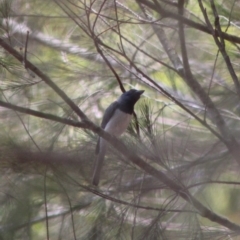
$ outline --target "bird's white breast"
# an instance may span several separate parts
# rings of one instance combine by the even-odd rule
[[[126,130],[131,120],[132,116],[133,115],[125,113],[118,109],[114,112],[114,113],[111,119],[107,124],[104,129],[106,131],[118,137],[119,136]]]

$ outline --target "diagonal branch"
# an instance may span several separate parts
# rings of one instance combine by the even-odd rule
[[[235,157],[236,161],[240,162],[238,156],[240,155],[236,151],[238,148],[238,144],[231,134],[224,121],[221,115],[208,95],[204,90],[199,83],[194,77],[191,71],[188,59],[186,46],[185,42],[184,27],[184,22],[179,19],[179,35],[181,46],[183,62],[183,68],[178,67],[178,73],[184,80],[188,85],[197,95],[206,107],[209,112],[211,116],[212,121],[216,124],[222,136],[225,140],[225,143],[230,151]],[[159,40],[163,45],[173,65],[176,66],[176,58],[179,59],[176,53],[168,50],[169,49],[168,42],[162,40],[163,36],[158,35]],[[159,3],[155,0],[153,5],[155,6],[154,10],[158,12],[164,16],[164,10]],[[178,15],[183,17],[183,6],[179,9],[179,13]],[[143,4],[148,1],[140,0],[136,1]],[[182,64],[180,60],[177,61],[179,64],[177,66],[181,66]],[[154,31],[157,32],[159,31]]]
[[[138,2],[143,4],[153,10],[158,12],[163,18],[171,18],[181,22],[185,25],[189,26],[197,30],[204,32],[208,34],[212,34],[211,29],[210,29],[206,26],[199,23],[193,21],[183,16],[173,12],[168,11],[162,8],[160,8],[153,3],[147,0],[135,0]],[[234,35],[228,34],[224,32],[220,33],[218,31],[216,31],[216,35],[219,36],[219,34],[222,34],[222,36],[224,39],[234,43],[240,43],[240,37],[238,37]]]
[[[211,1],[211,5],[212,9],[215,19],[215,30],[212,25],[213,24],[211,24],[205,9],[204,8],[201,0],[198,0],[200,8],[202,12],[205,19],[205,21],[207,25],[211,30],[213,38],[218,48],[221,53],[230,74],[234,83],[239,100],[240,98],[240,85],[239,81],[232,64],[230,59],[228,55],[225,47],[225,43],[222,30],[220,25],[219,18],[215,5],[213,1]],[[217,31],[220,34],[216,34]]]
[[[184,22],[179,19],[179,34],[181,46],[183,62],[184,69],[179,69],[177,73],[181,76],[191,89],[199,98],[206,107],[209,112],[211,119],[216,125],[225,141],[224,142],[234,158],[240,165],[240,157],[239,159],[240,153],[239,144],[233,136],[226,124],[223,118],[214,104],[211,99],[201,86],[197,80],[192,74],[188,60],[187,51],[185,43],[184,28]],[[179,16],[183,15],[183,2],[185,1],[180,0],[179,9]],[[161,14],[161,11],[164,11],[159,4],[155,5],[158,12]]]
[[[22,55],[9,45],[1,38],[0,39],[0,46],[2,46],[6,51],[12,55],[21,63],[25,60],[24,64],[25,68],[30,70],[33,72],[40,78],[56,92],[71,108],[83,121],[88,119],[87,118],[86,115],[82,112],[74,102],[67,96],[65,92],[58,87],[52,80],[39,69],[29,61],[22,56]]]
[[[12,104],[0,101],[0,106],[1,106],[31,115],[42,118],[60,122],[73,126],[85,129],[88,129],[97,134],[106,140],[115,148],[120,152],[132,162],[144,171],[157,179],[163,183],[176,193],[195,208],[201,216],[228,228],[233,231],[240,231],[240,226],[217,214],[206,207],[204,205],[191,195],[187,188],[179,183],[170,178],[163,172],[157,169],[146,162],[136,154],[134,153],[128,148],[119,140],[115,137],[109,134],[99,127],[93,123],[89,121],[79,122],[75,122],[71,120],[62,118],[49,114],[42,113],[40,112],[25,108],[16,106]]]
[[[171,47],[170,41],[168,40],[164,30],[161,26],[158,26],[153,23],[151,23],[152,29],[153,27],[154,32],[161,43],[164,49],[173,65],[176,71],[183,68],[182,63],[174,49],[172,45]],[[143,6],[145,5],[139,3],[139,5],[141,9],[144,14],[145,18],[149,19],[147,20],[152,20],[148,14],[146,12]],[[156,5],[159,5],[159,3],[155,0],[154,1]]]

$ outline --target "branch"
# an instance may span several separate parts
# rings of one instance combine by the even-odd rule
[[[161,26],[159,26],[155,25],[152,21],[151,25],[153,29],[153,30],[163,47],[173,65],[175,69],[175,70],[179,71],[178,70],[183,68],[182,63],[177,54],[175,50],[171,45],[169,40],[168,40],[164,30]],[[143,6],[143,4],[138,3],[141,9],[144,14],[145,18],[149,19],[147,20],[152,20],[148,14],[146,12]],[[156,3],[154,4],[159,5],[159,3],[155,0],[153,1]]]
[[[211,29],[212,29],[213,37],[217,46],[218,46],[219,50],[221,53],[225,62],[229,72],[231,76],[235,86],[238,97],[240,100],[240,85],[239,81],[232,64],[228,55],[226,51],[225,44],[223,36],[223,32],[222,32],[219,20],[219,18],[214,2],[211,0],[211,4],[213,12],[215,19],[215,31],[213,31],[213,26],[212,28],[211,24],[208,24]],[[217,31],[219,32],[218,36],[219,34],[220,41],[218,38],[215,33]],[[205,16],[207,17],[207,13]],[[209,21],[208,21],[209,23],[211,22]]]
[[[224,142],[229,150],[232,154],[237,162],[240,164],[239,156],[240,154],[238,150],[239,148],[238,143],[232,135],[230,131],[227,127],[224,120],[218,110],[214,104],[211,99],[198,82],[194,77],[191,71],[190,66],[188,60],[187,51],[185,43],[184,29],[183,12],[183,5],[179,10],[179,15],[174,15],[178,16],[177,20],[179,20],[179,34],[181,45],[183,64],[184,68],[178,68],[178,74],[181,76],[191,89],[200,99],[204,105],[205,105],[211,116],[211,120],[215,123],[219,130],[220,130],[222,141],[224,137]],[[156,11],[164,17],[166,16],[166,12],[156,0],[154,4],[144,0],[137,0],[137,2],[144,4],[149,7]],[[174,66],[176,66],[176,60],[179,58],[175,54],[168,50],[168,43],[162,40],[163,36],[157,36],[165,48],[168,55]],[[203,120],[198,119],[202,124],[206,126]],[[187,108],[183,108],[188,112]],[[177,62],[181,64],[180,60]],[[182,66],[178,64],[177,66]],[[169,13],[170,15],[173,13]]]
[[[200,202],[192,196],[186,187],[174,181],[161,171],[156,169],[126,147],[120,140],[104,131],[103,129],[97,126],[91,122],[87,120],[83,122],[75,122],[71,120],[67,119],[60,118],[51,114],[47,114],[21,107],[16,106],[12,104],[0,101],[0,106],[2,106],[17,111],[38,117],[67,124],[73,126],[85,129],[88,129],[97,134],[106,140],[115,148],[120,152],[133,163],[150,175],[154,177],[167,186],[195,208],[201,216],[226,227],[233,231],[240,231],[240,226],[219,215],[218,215],[206,207]]]
[[[9,45],[1,38],[0,39],[0,45],[9,53],[15,57],[21,64],[25,60],[24,65],[26,69],[30,69],[33,72],[47,84],[64,100],[79,117],[83,120],[87,120],[87,117],[70,98],[66,95],[64,91],[59,88],[52,80],[34,65],[26,59],[24,59],[22,55]]]
[[[86,123],[87,122],[79,122],[71,120],[66,118],[62,118],[51,114],[41,112],[27,108],[14,105],[10,103],[6,102],[0,100],[0,106],[19,112],[37,117],[61,123],[71,126],[81,128],[87,128]]]
[[[173,12],[168,11],[162,8],[160,8],[151,2],[150,2],[147,0],[136,0],[136,1],[145,5],[151,9],[158,12],[163,18],[171,18],[181,22],[185,25],[187,25],[194,28],[194,29],[199,30],[208,34],[212,34],[211,29],[210,29],[206,26],[193,21],[178,14]],[[234,36],[236,35],[231,35],[224,32],[220,33],[217,30],[216,32],[216,36],[219,36],[221,33],[223,38],[224,39],[234,43],[240,43],[240,37]]]
[[[179,21],[179,36],[181,44],[181,48],[183,61],[184,70],[179,69],[179,74],[185,81],[192,90],[200,99],[210,113],[211,119],[216,125],[220,132],[228,149],[239,165],[240,161],[239,157],[240,153],[239,149],[239,145],[238,143],[227,126],[222,116],[211,99],[201,86],[197,80],[196,80],[191,71],[188,59],[186,44],[185,43],[184,26],[182,21]],[[184,2],[183,0],[179,0],[179,14],[183,16],[184,7],[183,9]]]

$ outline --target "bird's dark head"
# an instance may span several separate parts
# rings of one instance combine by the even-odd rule
[[[120,102],[126,102],[134,104],[138,101],[141,95],[144,91],[145,90],[141,90],[131,89],[130,90],[123,93],[118,100]]]
[[[123,108],[127,108],[131,110],[129,111],[133,111],[133,108],[135,104],[140,98],[144,91],[145,90],[140,90],[132,89],[128,91],[127,91],[122,94],[118,100],[119,103],[121,104]]]

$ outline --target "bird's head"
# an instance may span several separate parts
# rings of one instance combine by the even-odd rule
[[[133,105],[137,102],[142,94],[143,94],[144,90],[142,90],[130,89],[130,90],[123,93],[118,100],[119,103],[124,103],[128,104]]]

